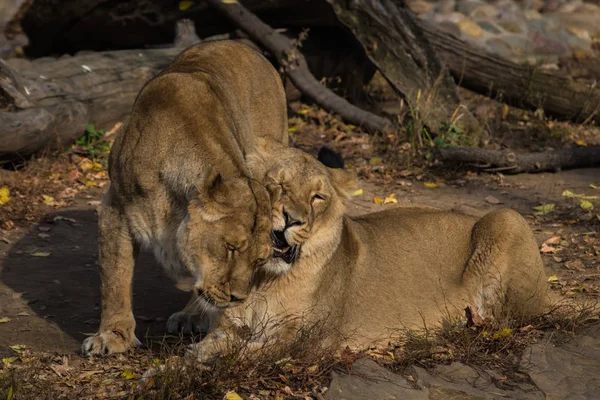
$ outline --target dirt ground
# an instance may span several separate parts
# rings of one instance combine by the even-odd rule
[[[67,208],[54,210],[39,223],[7,232],[0,244],[0,318],[10,318],[8,322],[0,323],[0,357],[12,355],[11,345],[24,344],[35,350],[72,354],[77,353],[85,334],[94,332],[98,328],[100,299],[97,257],[97,219],[94,208],[103,190],[97,188],[76,199],[75,204]],[[556,274],[560,285],[574,287],[590,296],[598,296],[600,277],[600,261],[597,237],[599,224],[594,212],[582,216],[581,210],[562,194],[565,190],[591,195],[600,194],[592,185],[600,185],[600,169],[582,169],[556,173],[510,176],[499,179],[493,176],[469,176],[431,188],[418,181],[376,185],[363,178],[361,182],[362,194],[351,199],[349,213],[359,214],[396,206],[374,204],[373,197],[385,198],[394,192],[400,203],[424,204],[480,216],[497,207],[511,207],[527,217],[540,244],[552,237],[561,236],[561,244],[558,251],[543,254],[548,276]],[[170,314],[181,309],[187,301],[187,294],[179,290],[165,275],[149,253],[143,252],[136,265],[134,288],[134,311],[138,325],[137,334],[140,338],[162,336],[165,332],[166,320]],[[555,212],[542,217],[532,217],[533,206],[555,202]]]

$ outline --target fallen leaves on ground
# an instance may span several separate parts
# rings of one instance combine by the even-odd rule
[[[10,191],[7,187],[4,187],[0,188],[0,205],[2,205],[6,203],[10,200]]]
[[[543,216],[548,214],[555,210],[555,204],[553,203],[547,203],[549,204],[544,204],[537,206],[532,207],[534,211],[535,209],[534,215],[541,216]]]
[[[392,193],[384,198],[379,197],[375,197],[373,198],[373,202],[378,205],[397,204],[398,202],[396,198],[395,199],[395,194]]]
[[[584,210],[588,211],[589,210],[593,210],[594,208],[593,204],[590,201],[582,199],[580,201],[580,207]]]
[[[38,257],[47,257],[51,255],[51,252],[39,251],[35,251],[31,253],[30,252],[31,256]]]
[[[560,236],[555,236],[545,241],[542,245],[540,251],[543,253],[554,253],[560,249],[552,246],[559,244],[561,239]]]

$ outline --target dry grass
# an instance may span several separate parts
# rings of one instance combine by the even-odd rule
[[[181,338],[168,337],[149,341],[145,348],[105,358],[82,359],[76,356],[65,356],[46,354],[32,354],[26,349],[16,349],[15,357],[3,359],[3,366],[0,370],[0,399],[8,398],[11,391],[13,399],[92,399],[103,398],[136,399],[221,399],[227,393],[232,391],[249,399],[317,398],[327,386],[332,369],[348,370],[357,358],[369,355],[395,372],[408,373],[408,367],[416,365],[429,369],[441,363],[460,362],[486,371],[494,370],[509,378],[518,371],[518,361],[526,347],[545,338],[560,342],[571,337],[581,329],[598,319],[598,301],[584,298],[556,308],[549,315],[527,320],[510,320],[469,327],[457,321],[446,324],[442,327],[423,331],[400,331],[390,348],[356,353],[347,349],[340,352],[338,342],[330,340],[334,332],[323,322],[312,324],[300,330],[293,340],[285,342],[272,342],[257,350],[248,351],[253,335],[231,338],[229,345],[230,352],[202,364],[182,355],[186,344]]]

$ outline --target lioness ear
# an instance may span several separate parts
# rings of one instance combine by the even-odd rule
[[[358,181],[355,173],[352,171],[340,169],[327,168],[329,172],[331,179],[332,184],[337,193],[344,198],[350,197],[351,192],[358,188]]]
[[[204,203],[215,201],[215,196],[223,184],[221,175],[217,170],[212,167],[209,167],[206,173],[198,174],[196,181],[188,194],[188,200],[197,199]]]

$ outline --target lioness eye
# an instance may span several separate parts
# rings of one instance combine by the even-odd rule
[[[321,200],[321,201],[325,200],[325,196],[320,194],[315,194],[312,198],[311,202],[313,202],[317,200]]]

